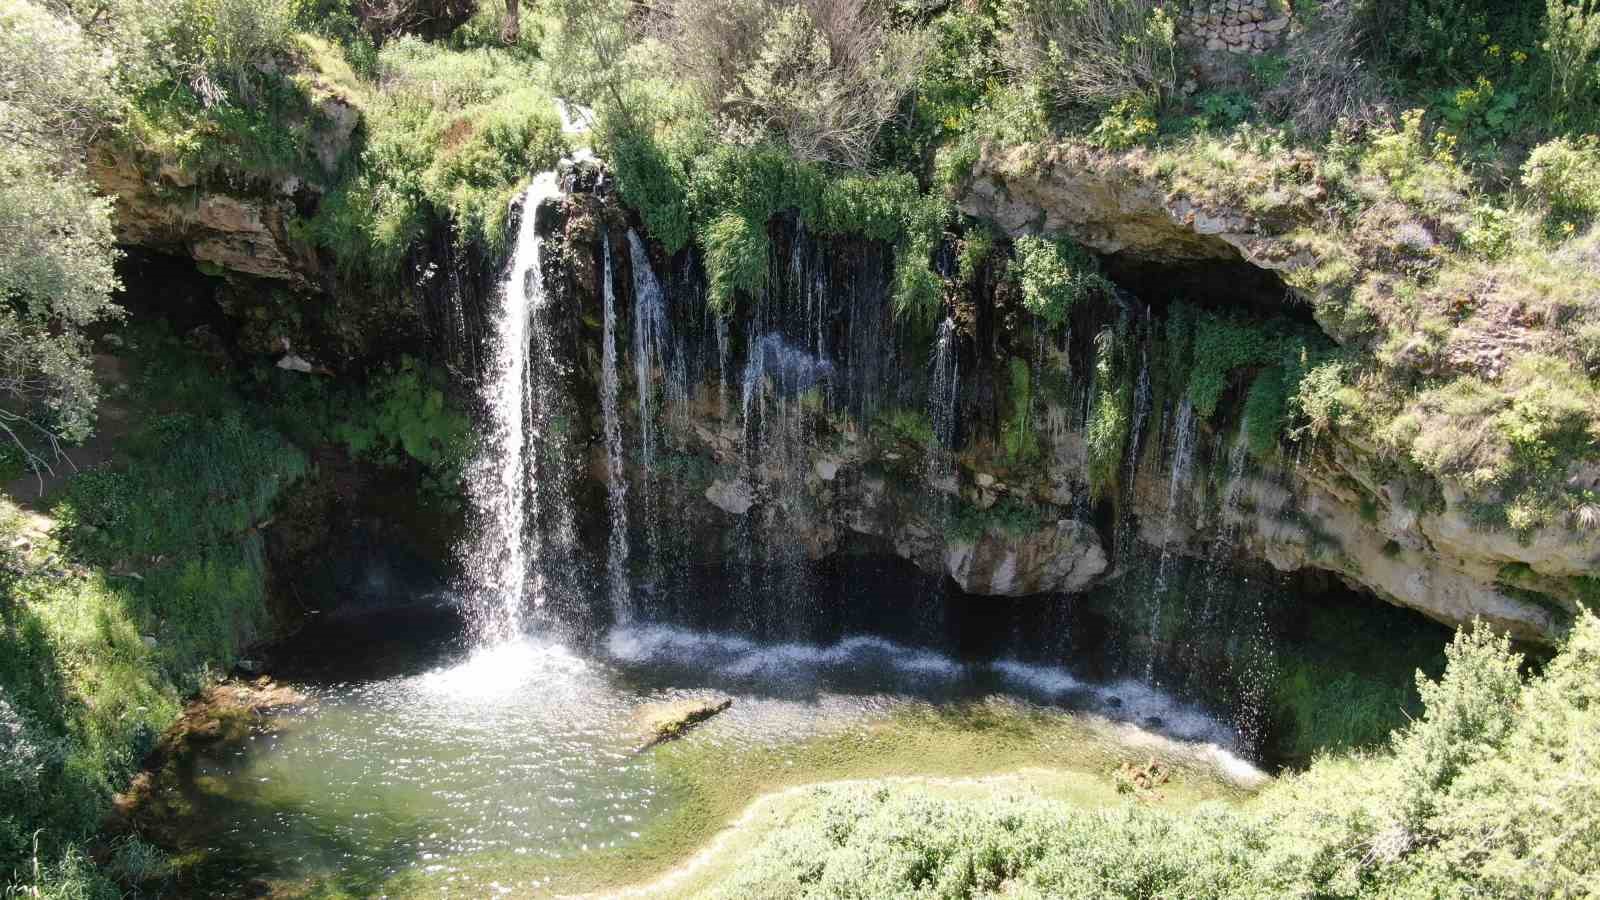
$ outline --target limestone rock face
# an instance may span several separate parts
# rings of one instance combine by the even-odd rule
[[[295,239],[287,226],[305,203],[315,204],[327,183],[336,176],[349,153],[362,118],[361,110],[320,72],[305,70],[306,112],[291,124],[304,127],[303,155],[311,167],[298,175],[273,175],[224,167],[216,171],[195,171],[180,161],[109,143],[96,148],[90,170],[102,192],[116,199],[116,232],[121,243],[187,256],[220,272],[278,281],[300,288],[320,287],[324,276],[313,248]]]
[[[1215,555],[1221,526],[1237,530],[1229,550],[1287,572],[1312,567],[1335,573],[1348,583],[1452,626],[1482,619],[1524,640],[1549,643],[1559,635],[1563,617],[1551,605],[1579,610],[1580,578],[1600,571],[1600,537],[1555,522],[1529,535],[1485,529],[1473,522],[1464,490],[1445,481],[1443,510],[1414,510],[1425,505],[1371,474],[1382,469],[1373,450],[1336,442],[1318,448],[1303,465],[1270,470],[1220,488],[1249,500],[1225,507],[1220,521],[1208,521],[1198,511],[1200,485],[1181,485],[1175,492],[1164,477],[1140,477],[1134,485],[1133,508],[1142,542],[1194,556]],[[991,219],[1011,234],[1067,234],[1096,251],[1162,264],[1214,259],[1244,262],[1265,270],[1291,270],[1313,262],[1304,251],[1258,227],[1244,211],[1209,208],[1166,189],[1138,166],[1137,153],[1115,158],[1079,148],[1025,149],[984,153],[959,204],[966,213]],[[1555,604],[1530,600],[1521,588],[1539,592]],[[1594,473],[1574,473],[1575,485]],[[1338,340],[1338,330],[1324,323],[1324,330]]]
[[[218,271],[280,281],[299,287],[312,286],[320,280],[320,267],[313,249],[292,239],[286,224],[295,211],[292,197],[283,195],[243,197],[200,189],[183,170],[157,164],[155,174],[147,174],[145,162],[124,151],[102,147],[91,170],[101,191],[116,198],[116,233],[120,243],[187,256]]]
[[[994,221],[1010,235],[1066,234],[1095,251],[1152,263],[1243,260],[1266,270],[1290,270],[1310,263],[1310,258],[1286,241],[1259,234],[1249,215],[1241,211],[1205,206],[1183,196],[1169,196],[1165,188],[1124,158],[1079,147],[1066,146],[1044,150],[1028,147],[985,151],[974,167],[973,176],[958,203],[964,213]]]
[[[1025,596],[1054,592],[1077,592],[1089,587],[1108,567],[1107,556],[1094,530],[1081,522],[1064,519],[1038,530],[1018,537],[1009,537],[991,528],[971,543],[953,543],[944,551],[945,572],[967,593],[992,596]]]

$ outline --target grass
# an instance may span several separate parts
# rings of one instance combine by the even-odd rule
[[[154,339],[145,344],[131,397],[143,426],[126,440],[122,464],[73,477],[51,511],[55,522],[22,512],[9,498],[0,498],[0,544],[6,557],[0,578],[0,718],[8,718],[10,766],[0,767],[0,785],[13,801],[0,816],[0,877],[35,887],[33,835],[38,833],[41,876],[53,891],[96,883],[77,860],[78,846],[96,833],[112,794],[123,786],[178,712],[183,698],[229,667],[236,651],[267,626],[262,530],[277,496],[306,471],[305,456],[275,433],[249,422],[238,399],[198,360]],[[144,848],[122,847],[125,866],[146,871],[156,864]]]

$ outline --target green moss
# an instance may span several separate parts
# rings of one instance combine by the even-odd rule
[[[1011,413],[1001,425],[1000,442],[1008,466],[1018,466],[1030,464],[1037,461],[1041,454],[1038,431],[1033,420],[1033,409],[1034,401],[1029,368],[1026,361],[1018,358],[1011,358],[1009,364]]]

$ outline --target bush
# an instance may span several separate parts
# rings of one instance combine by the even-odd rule
[[[1015,241],[1016,261],[1011,270],[1021,289],[1024,306],[1052,328],[1062,324],[1074,306],[1081,301],[1096,296],[1110,296],[1115,287],[1099,273],[1098,262],[1079,245],[1063,239],[1053,241],[1025,235]]]
[[[783,143],[797,159],[864,169],[884,127],[899,114],[901,100],[910,93],[928,46],[920,34],[895,30],[874,3],[862,0],[674,0],[659,5],[652,20],[666,50],[671,77],[689,82],[718,123],[725,139],[737,144]]]
[[[1570,128],[1594,128],[1597,118],[1596,106],[1600,103],[1600,9],[1588,0],[1546,0],[1545,35],[1544,49],[1548,55],[1548,65],[1551,78],[1548,105],[1558,125]]]
[[[1600,210],[1600,141],[1591,135],[1577,138],[1561,137],[1536,147],[1522,168],[1522,183],[1536,201],[1545,207],[1554,223],[1587,224]]]
[[[636,133],[626,133],[610,143],[610,159],[622,198],[630,206],[638,210],[649,234],[672,255],[692,242],[693,224],[687,197],[686,175],[654,140]]]
[[[379,54],[378,68],[383,90],[368,96],[364,105],[366,137],[357,172],[342,181],[321,203],[314,218],[300,226],[307,237],[330,249],[348,278],[365,278],[379,289],[396,285],[405,253],[433,221],[450,221],[463,241],[477,241],[493,252],[504,250],[506,216],[512,200],[532,173],[552,168],[569,149],[551,96],[533,83],[537,73],[513,51],[492,49],[455,52],[408,36],[388,43]]]
[[[1355,16],[1319,17],[1284,56],[1285,70],[1282,79],[1267,89],[1259,101],[1264,112],[1291,123],[1296,133],[1307,138],[1321,138],[1342,120],[1347,127],[1364,128],[1378,123],[1386,101],[1382,86],[1366,64],[1361,51],[1368,38],[1364,20]]]
[[[1431,142],[1424,132],[1424,109],[1412,109],[1403,114],[1400,129],[1386,128],[1376,133],[1359,162],[1362,172],[1383,178],[1401,200],[1422,211],[1434,214],[1459,207],[1464,201],[1466,177],[1457,164],[1449,141],[1436,136]]]
[[[173,63],[180,68],[180,76],[207,108],[227,103],[229,88],[237,101],[251,105],[263,76],[261,69],[289,50],[295,16],[288,0],[180,0],[172,24]]]
[[[735,213],[725,213],[710,224],[705,234],[706,267],[708,275],[707,304],[719,315],[727,315],[733,311],[736,291],[755,296],[766,288],[771,245],[764,223],[758,223]]]
[[[1176,87],[1176,28],[1168,12],[1157,0],[1009,0],[1007,12],[1013,32],[1008,61],[1019,76],[1037,81],[1058,114],[1078,108],[1107,111],[1115,105],[1144,95],[1156,106]]]
[[[1187,810],[1141,804],[1091,810],[1060,802],[1002,796],[973,801],[935,799],[912,788],[878,784],[813,789],[710,893],[723,897],[873,896],[1278,897],[1586,896],[1600,870],[1600,769],[1588,764],[1600,716],[1600,620],[1585,614],[1546,674],[1524,681],[1509,643],[1483,626],[1461,632],[1450,647],[1442,679],[1417,678],[1425,713],[1400,732],[1390,752],[1317,760],[1306,774],[1283,777],[1243,808],[1206,804]]]

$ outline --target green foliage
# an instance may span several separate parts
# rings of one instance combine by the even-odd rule
[[[1561,137],[1536,147],[1529,156],[1522,169],[1522,183],[1532,197],[1545,208],[1553,231],[1570,233],[1577,227],[1587,225],[1600,211],[1600,140],[1591,135],[1577,138]]]
[[[1028,364],[1024,359],[1013,358],[1009,361],[1011,414],[1001,425],[1000,442],[1008,465],[1024,465],[1035,461],[1041,453],[1037,432],[1032,417],[1033,395]]]
[[[1089,298],[1110,296],[1114,289],[1110,282],[1100,274],[1098,262],[1079,245],[1064,239],[1052,240],[1024,235],[1015,241],[1016,260],[1011,272],[1020,285],[1024,306],[1052,328],[1061,325],[1076,304]]]
[[[230,100],[246,104],[253,102],[257,85],[275,58],[289,51],[294,17],[289,0],[178,0],[170,26],[171,65],[178,69],[207,107],[227,104]]]
[[[986,534],[993,533],[1003,537],[1020,538],[1037,532],[1047,521],[1042,511],[1032,503],[1005,496],[986,509],[963,502],[956,504],[946,525],[947,534],[958,542],[974,543]]]
[[[396,466],[408,459],[436,473],[447,484],[455,482],[470,452],[471,424],[467,417],[449,405],[440,377],[405,356],[397,366],[375,377],[368,386],[364,403],[358,405],[354,415],[347,415],[335,428],[335,435],[346,443],[352,455]]]
[[[1123,98],[1115,102],[1088,134],[1088,140],[1099,147],[1113,151],[1127,150],[1148,142],[1156,136],[1158,125],[1154,116],[1156,104],[1143,94]]]
[[[1389,62],[1411,77],[1431,84],[1459,82],[1471,76],[1482,63],[1488,43],[1495,39],[1490,33],[1512,41],[1529,37],[1538,23],[1535,4],[1489,0],[1377,0],[1365,12],[1375,18],[1369,29]]]
[[[27,0],[13,0],[0,7],[0,441],[28,467],[39,471],[57,460],[43,446],[58,438],[79,441],[91,433],[98,396],[91,374],[86,329],[120,316],[111,296],[118,287],[111,201],[96,194],[82,164],[90,137],[108,125],[118,104],[119,66],[112,47],[97,40],[77,22]],[[104,18],[115,24],[126,11],[107,7]]]
[[[1198,414],[1204,419],[1212,418],[1233,370],[1270,363],[1280,356],[1276,334],[1254,323],[1210,314],[1202,314],[1195,321],[1193,344],[1193,367],[1187,376],[1188,397]]]
[[[1176,26],[1171,13],[1154,0],[1007,0],[1006,13],[1011,32],[1009,55],[1012,66],[1038,85],[1058,115],[1069,113],[1076,108],[1107,110],[1129,101],[1156,106],[1176,88]]]
[[[1495,523],[1525,534],[1559,519],[1579,500],[1564,485],[1567,461],[1593,457],[1595,436],[1592,429],[1600,396],[1589,378],[1570,362],[1537,353],[1519,358],[1496,385],[1467,376],[1419,393],[1411,408],[1387,423],[1379,436],[1430,475],[1450,477],[1477,490],[1498,493]]]
[[[0,568],[0,732],[9,741],[8,762],[25,757],[22,767],[0,762],[0,790],[9,802],[0,819],[0,873],[16,873],[33,886],[31,837],[40,831],[41,888],[84,897],[104,887],[71,848],[100,829],[112,792],[122,787],[179,709],[180,700],[230,665],[238,648],[256,636],[266,620],[261,528],[268,526],[277,496],[307,470],[306,458],[276,433],[244,417],[239,399],[174,342],[152,346],[151,360],[141,366],[139,430],[124,443],[125,465],[82,473],[69,481],[52,510],[59,524],[53,538],[30,537],[32,548]],[[158,860],[144,849],[124,844],[117,856],[128,872],[154,873]],[[8,549],[24,524],[9,502],[0,498],[0,532]]]
[[[1422,210],[1435,212],[1459,205],[1467,181],[1454,160],[1449,142],[1435,139],[1430,143],[1424,129],[1424,109],[1412,109],[1403,114],[1400,129],[1384,129],[1374,137],[1359,163],[1362,172],[1382,177],[1401,200]]]
[[[887,428],[897,439],[924,448],[933,445],[935,438],[932,423],[926,411],[906,408],[894,408],[881,415],[879,419],[880,424]]]
[[[1124,337],[1117,329],[1107,328],[1096,336],[1095,382],[1097,390],[1085,433],[1087,457],[1086,475],[1092,496],[1098,499],[1116,484],[1131,423],[1131,411],[1134,385]]]
[[[416,467],[424,474],[423,487],[432,500],[452,502],[459,497],[461,476],[472,451],[473,435],[471,420],[451,401],[443,372],[429,368],[411,357],[402,356],[397,363],[372,373],[365,386],[347,386],[273,372],[267,386],[273,389],[272,424],[303,446],[343,445],[352,457],[389,468]]]
[[[730,211],[711,222],[704,235],[706,268],[708,275],[707,303],[717,315],[727,316],[734,308],[736,291],[751,295],[757,295],[766,288],[771,246],[764,220],[759,222]]]
[[[960,246],[958,260],[958,269],[960,281],[966,285],[976,284],[983,267],[991,260],[996,243],[996,233],[990,226],[980,222],[969,226],[963,236]]]
[[[339,250],[340,262],[351,274],[365,272],[379,279],[395,277],[403,255],[431,218],[453,221],[462,240],[478,240],[493,251],[504,248],[504,220],[511,200],[531,173],[552,168],[568,148],[550,95],[531,84],[536,73],[514,53],[489,49],[457,53],[407,37],[386,44],[379,57],[379,74],[385,89],[366,108],[368,131],[358,173],[332,194],[307,226],[320,242]]]
[[[669,254],[674,254],[689,244],[693,236],[693,223],[688,202],[684,173],[655,141],[636,133],[627,133],[610,143],[609,160],[614,170],[621,196],[628,205],[638,210],[651,237],[660,242]]]
[[[1600,107],[1600,11],[1588,0],[1546,0],[1543,48],[1548,56],[1547,66],[1550,77],[1547,105],[1559,126],[1594,130]]]
[[[1206,804],[1186,811],[1149,803],[1087,808],[1036,799],[952,800],[906,794],[881,784],[818,790],[809,804],[786,816],[714,890],[714,896],[793,896],[812,890],[831,896],[976,896],[980,895],[1245,897],[1270,896],[1419,897],[1454,896],[1581,896],[1600,869],[1600,845],[1592,826],[1600,812],[1600,773],[1583,763],[1600,721],[1600,620],[1586,615],[1546,673],[1523,681],[1508,643],[1482,628],[1461,633],[1449,648],[1443,678],[1417,677],[1424,713],[1404,728],[1389,752],[1318,759],[1305,774],[1285,776],[1245,808]],[[1326,694],[1331,701],[1349,686],[1336,684]]]
[[[1003,76],[998,50],[1001,25],[995,2],[983,2],[975,4],[953,4],[941,12],[926,28],[930,35],[927,57],[910,101],[902,106],[902,114],[885,128],[875,154],[885,166],[921,174],[938,147],[965,136],[988,102],[990,90]]]
[[[1263,370],[1252,383],[1246,396],[1243,415],[1245,428],[1243,439],[1247,440],[1252,454],[1259,458],[1269,457],[1276,451],[1286,416],[1289,397],[1283,369],[1275,366]]]

